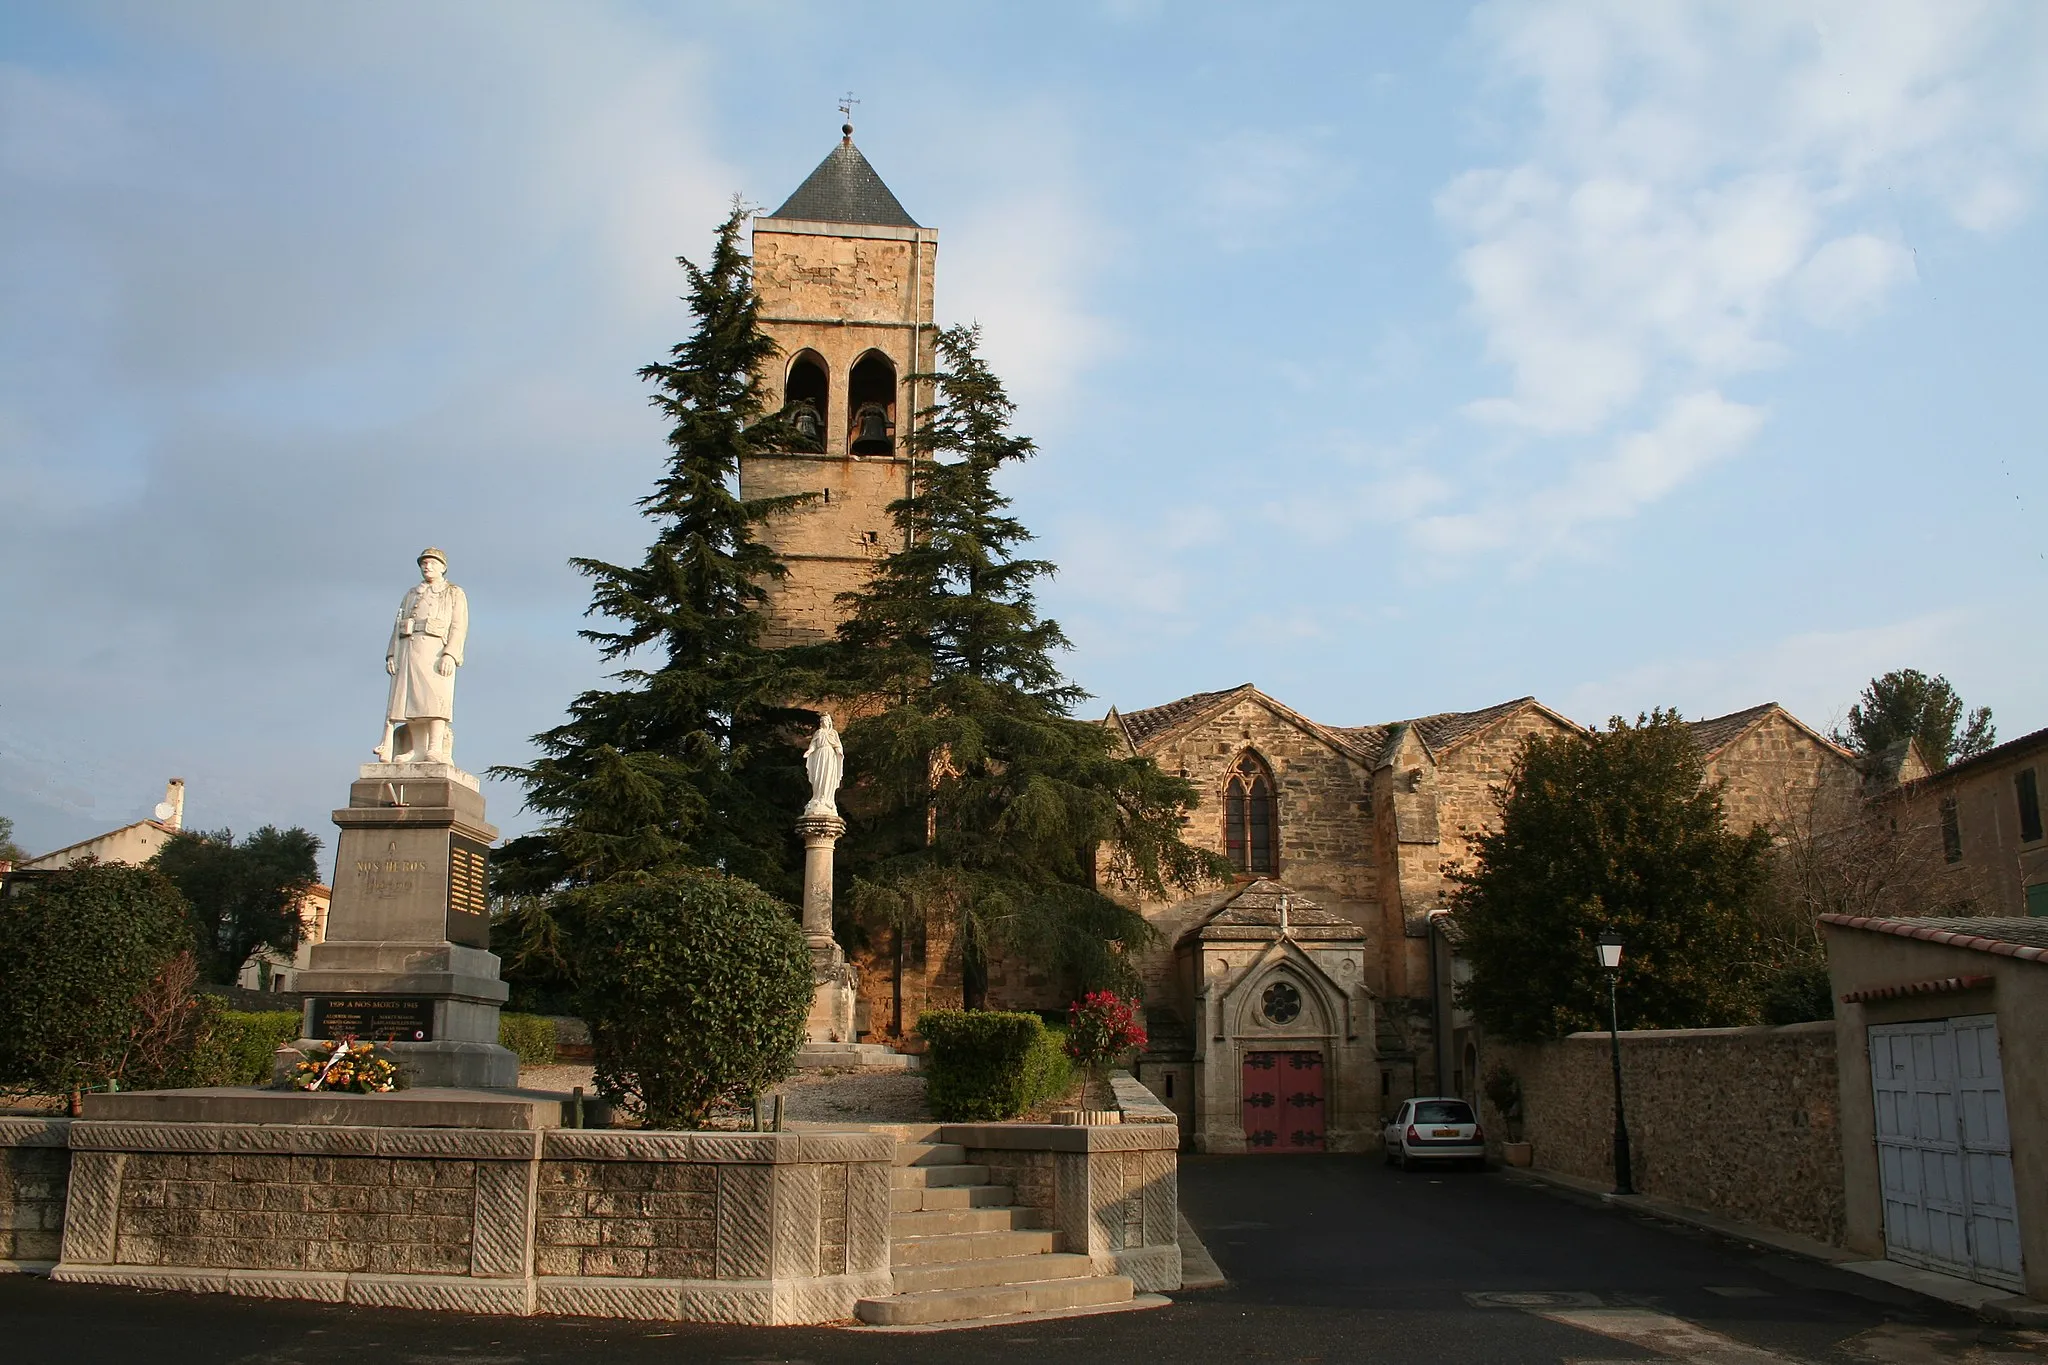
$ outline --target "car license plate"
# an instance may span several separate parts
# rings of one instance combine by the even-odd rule
[[[1454,1138],[1460,1136],[1459,1130],[1452,1128],[1437,1128],[1432,1131],[1432,1136],[1438,1138]]]

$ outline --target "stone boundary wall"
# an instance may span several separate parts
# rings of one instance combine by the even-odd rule
[[[1178,1127],[1168,1123],[1138,1123],[1097,1126],[1006,1123],[943,1125],[938,1141],[965,1146],[968,1162],[991,1167],[991,1180],[1014,1187],[1019,1205],[1050,1210],[1051,1226],[1062,1234],[1062,1250],[1090,1256],[1095,1273],[1128,1275],[1141,1293],[1177,1289],[1181,1284],[1177,1192]]]
[[[47,1273],[57,1263],[62,1237],[70,1163],[67,1135],[72,1121],[67,1118],[17,1117],[0,1117],[0,1273]]]
[[[1821,1022],[1777,1027],[1622,1032],[1620,1036],[1633,1177],[1638,1192],[1840,1246],[1845,1222],[1834,1023]],[[1520,1078],[1523,1092],[1523,1138],[1532,1144],[1534,1167],[1605,1182],[1612,1180],[1613,1094],[1609,1039],[1606,1033],[1578,1033],[1561,1041],[1529,1045],[1488,1044],[1483,1074],[1503,1064]],[[1494,1151],[1507,1134],[1506,1120],[1487,1102],[1483,1116]]]
[[[20,1248],[45,1245],[20,1233],[48,1233],[53,1199],[63,1238],[53,1277],[64,1281],[501,1314],[553,1313],[673,1321],[780,1324],[846,1320],[858,1298],[889,1293],[889,1182],[895,1139],[879,1132],[723,1134],[578,1130],[503,1130],[88,1120],[0,1126],[0,1168],[9,1173],[0,1201]],[[32,1173],[69,1156],[68,1191]]]
[[[1178,1124],[1178,1116],[1172,1109],[1160,1101],[1151,1089],[1138,1080],[1128,1071],[1117,1069],[1110,1072],[1109,1081],[1117,1108],[1124,1124]]]

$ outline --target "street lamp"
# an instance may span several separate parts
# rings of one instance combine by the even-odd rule
[[[1608,974],[1610,1001],[1610,1037],[1614,1087],[1614,1108],[1615,1124],[1613,1146],[1616,1195],[1633,1195],[1630,1148],[1623,1101],[1621,1060],[1619,1051],[1617,986],[1624,941],[1610,928],[1602,933],[1596,944],[1597,961]]]

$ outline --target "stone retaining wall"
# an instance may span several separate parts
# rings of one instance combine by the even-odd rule
[[[1090,1255],[1096,1273],[1129,1275],[1141,1293],[1178,1289],[1181,1280],[1177,1195],[1178,1127],[1164,1123],[1097,1126],[1021,1124],[944,1125],[937,1140],[966,1146],[970,1163],[990,1166],[992,1181],[1013,1185],[1019,1205],[1048,1209],[1065,1251]]]
[[[889,1292],[889,1175],[894,1139],[867,1133],[706,1134],[78,1121],[68,1124],[69,1204],[55,1278],[69,1281],[493,1313],[544,1313],[763,1324],[848,1319],[858,1298]],[[9,1170],[64,1149],[0,1130]],[[29,1184],[15,1179],[13,1220],[48,1221],[47,1205],[21,1199]]]
[[[66,1139],[71,1120],[62,1118],[0,1117],[0,1272],[47,1272],[58,1260],[63,1228],[70,1159]]]
[[[1845,1229],[1834,1024],[1824,1022],[1781,1027],[1624,1032],[1620,1034],[1634,1186],[1641,1193],[1839,1245]],[[1601,1181],[1612,1180],[1613,1092],[1608,1034],[1580,1033],[1558,1042],[1516,1046],[1489,1043],[1483,1071],[1503,1063],[1522,1080],[1525,1139],[1532,1144],[1535,1167]],[[1506,1134],[1506,1121],[1488,1104],[1484,1117],[1495,1151]]]

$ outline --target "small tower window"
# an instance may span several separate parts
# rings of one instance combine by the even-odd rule
[[[848,376],[848,432],[850,453],[857,455],[890,455],[894,449],[896,394],[896,372],[894,364],[879,351],[868,351],[856,362]]]
[[[1236,763],[1225,786],[1225,842],[1227,858],[1238,871],[1270,875],[1275,871],[1276,821],[1272,782],[1266,766],[1254,753],[1246,752]]]
[[[806,350],[799,353],[791,363],[785,383],[784,409],[796,434],[795,448],[811,451],[824,451],[825,417],[829,410],[829,376],[823,360],[815,351]]]

